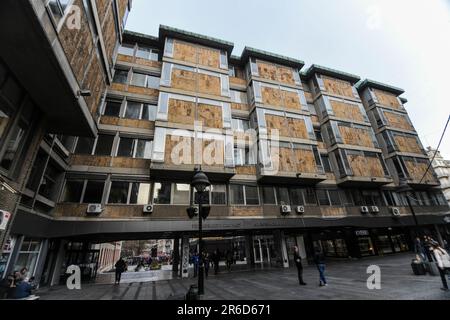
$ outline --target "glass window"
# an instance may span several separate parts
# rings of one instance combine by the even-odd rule
[[[0,109],[0,142],[3,136],[6,131],[6,129],[10,120],[10,117],[4,112]]]
[[[56,199],[58,188],[60,184],[60,179],[63,173],[61,169],[54,164],[56,163],[49,162],[43,177],[39,190],[39,194],[53,201],[57,200]]]
[[[111,186],[108,203],[115,204],[127,204],[128,198],[128,194],[129,184],[128,182],[124,182],[112,181]]]
[[[249,205],[259,205],[259,201],[258,188],[255,186],[245,186],[246,204]]]
[[[326,190],[317,190],[316,193],[317,193],[317,197],[319,202],[319,205],[325,206],[329,206],[330,204],[330,203],[327,192]]]
[[[171,183],[155,183],[154,188],[153,203],[158,204],[170,204],[171,190]]]
[[[95,155],[104,156],[111,156],[111,152],[114,140],[114,136],[112,135],[99,135],[97,141],[97,143],[95,151]]]
[[[156,119],[157,110],[157,106],[148,104],[144,104],[143,106],[142,115],[141,119],[144,120],[155,121]]]
[[[175,183],[173,189],[173,204],[178,205],[188,205],[190,202],[190,197],[189,199],[190,191],[190,185],[188,184],[179,184]]]
[[[64,202],[71,203],[79,203],[81,198],[82,190],[83,192],[84,181],[82,180],[67,180],[66,183],[64,191],[63,200]]]
[[[86,187],[84,197],[82,202],[85,203],[101,203],[102,201],[103,192],[104,186],[104,182],[102,181],[88,181]]]
[[[274,188],[270,186],[271,187],[264,186],[266,187],[262,187],[263,196],[263,200],[264,204],[270,204],[274,205],[276,204],[276,200],[275,195]]]
[[[113,80],[114,83],[127,84],[128,75],[128,71],[124,70],[122,70],[116,69],[115,72]]]
[[[244,186],[242,185],[230,185],[230,192],[231,204],[236,205],[245,205],[244,192]]]
[[[329,159],[330,158],[326,155],[321,155],[322,163],[323,166],[326,173],[332,173],[331,167]]]
[[[288,188],[284,188],[278,187],[276,188],[276,192],[277,200],[279,205],[288,205],[290,204],[289,193]]]
[[[336,206],[340,206],[342,205],[340,197],[339,192],[338,190],[330,190],[328,191],[331,203],[331,205]]]
[[[134,45],[124,44],[120,46],[119,49],[118,53],[124,55],[130,56],[134,56]]]
[[[305,191],[304,192],[305,204],[308,205],[314,206],[317,205],[317,201],[315,193],[315,190],[312,188],[307,188],[303,190]]]
[[[130,198],[130,204],[147,205],[149,202],[150,190],[150,186],[152,186],[148,183],[132,183]]]
[[[302,189],[298,188],[293,188],[289,190],[290,196],[291,201],[292,205],[304,205],[304,203]]]
[[[56,23],[58,23],[62,17],[63,15],[63,13],[58,0],[50,0],[48,4],[49,7],[54,19],[55,19]]]
[[[151,159],[152,145],[152,141],[148,140],[139,140],[141,139],[137,140],[136,149],[136,153],[135,157],[137,158],[146,159]]]
[[[147,75],[135,72],[133,72],[131,83],[131,85],[143,87],[147,86],[146,85],[146,83]]]
[[[94,138],[80,137],[79,136],[75,152],[76,154],[80,154],[91,155],[92,153],[92,151],[95,140]]]
[[[211,204],[214,205],[226,205],[226,185],[212,185],[211,188]]]
[[[121,136],[117,153],[118,158],[119,157],[127,157],[131,158],[133,157],[133,153],[134,139],[128,138],[122,138]]]
[[[120,115],[121,106],[122,102],[121,101],[113,100],[107,100],[104,112],[104,115],[108,116],[119,117]]]
[[[147,87],[150,88],[154,89],[158,89],[160,85],[160,79],[159,77],[151,76],[147,76]]]
[[[141,113],[142,103],[137,102],[127,101],[126,111],[125,114],[125,118],[130,119],[140,119],[141,115]]]
[[[7,147],[4,155],[1,161],[0,166],[7,170],[10,170],[19,151],[22,146],[25,133],[25,127],[22,123],[12,129],[11,135],[9,140],[7,143]]]
[[[138,47],[138,49],[136,55],[137,57],[145,59],[149,59],[151,51],[151,49],[149,48],[142,47]]]

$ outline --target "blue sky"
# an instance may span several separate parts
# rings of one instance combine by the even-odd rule
[[[401,87],[407,91],[404,95],[409,101],[406,107],[425,147],[437,145],[450,111],[448,95],[450,88],[450,0],[421,1],[417,0],[313,0],[241,1],[235,0],[224,1],[202,0],[167,0],[161,1],[133,0],[133,7],[127,23],[127,29],[134,31],[157,36],[159,24],[167,25],[233,42],[236,46],[233,54],[240,55],[244,47],[248,46],[300,59],[306,62],[306,67],[314,63],[356,74],[360,76]],[[448,130],[441,149],[444,156],[450,160],[450,130]]]

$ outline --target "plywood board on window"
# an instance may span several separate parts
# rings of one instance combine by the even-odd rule
[[[198,76],[198,88],[200,93],[203,93],[212,95],[216,95],[220,96],[221,94],[221,82],[220,77],[199,73]]]
[[[432,173],[432,168],[427,172],[428,166],[429,168],[429,164],[423,163],[417,163],[413,161],[405,160],[404,161],[405,165],[410,178],[417,181],[418,179],[420,182],[426,171],[427,173],[423,180],[424,184],[426,182],[436,182],[436,179]]]
[[[348,155],[348,161],[353,172],[353,175],[357,177],[384,177],[384,172],[381,164],[379,159],[374,157],[367,157],[360,155]]]
[[[209,67],[216,68],[220,68],[220,51],[216,49],[208,48],[200,46],[199,48],[198,46],[198,64]]]
[[[282,90],[281,93],[284,102],[284,106],[288,109],[297,110],[301,110],[302,106],[301,105],[300,98],[297,92],[288,91]]]
[[[311,120],[313,123],[314,124],[320,124],[319,117],[316,115],[311,115]]]
[[[130,85],[128,88],[128,92],[131,93],[149,96],[154,97],[158,97],[159,95],[159,90],[154,89],[150,88],[135,86]]]
[[[195,117],[195,103],[190,101],[179,100],[173,99],[169,99],[168,122],[175,123],[183,124],[194,125]]]
[[[100,120],[101,124],[117,126],[146,129],[153,130],[156,124],[152,121],[143,120],[131,119],[125,119],[116,117],[106,116],[102,116]]]
[[[384,91],[376,89],[373,89],[373,92],[377,98],[379,104],[397,109],[400,109],[401,105],[397,96],[389,92]]]
[[[247,84],[246,80],[242,78],[234,77],[229,77],[230,86],[231,85],[242,86],[246,86]]]
[[[117,61],[121,62],[134,63],[134,57],[126,55],[120,54],[118,54],[117,57]]]
[[[297,172],[302,173],[317,173],[317,168],[315,158],[313,153],[312,150],[300,149],[294,149],[294,154],[297,161]]]
[[[328,93],[344,96],[355,98],[354,97],[352,86],[350,82],[338,79],[325,76],[322,76],[322,78],[325,88]]]
[[[256,175],[256,166],[238,166],[234,169],[236,169],[236,174],[241,175]]]
[[[308,103],[313,103],[314,99],[312,93],[308,91],[304,91],[305,97]]]
[[[287,118],[287,120],[290,132],[292,137],[304,139],[309,139],[309,135],[307,131],[307,128],[304,120],[302,119],[291,118]]]
[[[294,72],[295,71],[291,68],[282,66],[278,66],[277,68],[277,72],[279,76],[279,81],[290,85],[295,85]]]
[[[73,166],[86,166],[105,167],[110,167],[112,158],[108,156],[104,156],[84,155],[77,155],[75,154],[71,156],[70,161],[70,165]]]
[[[174,59],[197,64],[196,63],[198,62],[197,53],[197,49],[196,45],[176,40],[174,42],[173,55]]]
[[[233,104],[232,102],[231,107],[233,110],[248,111],[250,110],[250,108],[248,104],[234,103]]]
[[[386,111],[385,110],[384,115],[388,123],[388,125],[397,128],[407,130],[415,130],[406,118],[406,116],[391,112]]]
[[[189,137],[176,136],[172,135],[167,135],[165,142],[165,161],[164,161],[166,165],[190,165],[194,164],[194,157],[193,150],[194,146],[193,142],[193,138]]]
[[[279,160],[279,171],[286,172],[297,172],[297,162],[293,153],[293,150],[290,148],[279,148],[279,159],[275,159],[276,155],[272,153],[272,160],[275,164],[277,160],[278,162]]]
[[[361,112],[360,108],[356,105],[343,102],[342,101],[330,100],[330,103],[332,107],[335,116],[339,118],[357,121],[363,122],[365,120],[362,113]]]
[[[268,80],[278,81],[277,70],[277,66],[273,64],[261,61],[257,62],[258,67],[259,75],[261,78],[270,79]]]
[[[173,88],[180,89],[188,91],[196,92],[197,88],[198,74],[192,71],[178,69],[174,68],[172,72],[171,85]]]
[[[283,106],[281,91],[277,88],[267,87],[263,86],[261,89],[262,95],[262,100],[263,104],[265,104],[273,106]]]
[[[198,114],[198,120],[201,121],[204,127],[215,128],[223,128],[222,108],[218,106],[216,106],[205,104],[200,103],[198,106],[197,116]]]
[[[343,141],[344,144],[361,146],[370,147],[375,147],[369,130],[367,129],[358,128],[354,128],[343,126],[338,126],[342,137]]]
[[[231,208],[232,212],[232,216],[245,217],[256,217],[263,216],[263,208],[259,206],[234,206]]]
[[[202,140],[202,155],[203,153],[202,161],[203,165],[212,166],[224,167],[224,145],[223,140],[213,139],[211,140]]]
[[[126,92],[127,90],[127,85],[119,83],[112,83],[110,87],[112,89],[110,90],[117,91]]]
[[[394,139],[396,144],[397,145],[400,152],[404,152],[421,154],[423,153],[421,148],[417,141],[416,137],[410,137],[398,135],[394,135]]]
[[[136,64],[148,67],[156,68],[161,69],[162,65],[162,62],[150,60],[148,59],[139,58],[137,57],[135,61]]]
[[[279,136],[290,137],[289,126],[286,118],[282,116],[279,116],[268,114],[265,115],[267,130],[268,128],[268,132],[272,132],[270,131],[276,129],[279,131]]]
[[[125,168],[147,169],[149,169],[151,161],[146,159],[138,159],[123,157],[114,157],[112,161],[112,167]]]

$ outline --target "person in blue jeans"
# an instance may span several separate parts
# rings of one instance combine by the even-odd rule
[[[320,282],[319,286],[326,286],[328,285],[327,282],[325,275],[325,267],[326,269],[325,261],[325,257],[322,251],[323,250],[317,249],[314,256],[314,261],[317,267],[319,272]]]

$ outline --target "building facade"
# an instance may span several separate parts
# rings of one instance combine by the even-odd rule
[[[294,245],[300,246],[303,256],[310,258],[315,247],[321,247],[329,257],[359,257],[407,251],[411,249],[411,231],[415,224],[404,193],[397,192],[400,182],[405,180],[413,189],[413,207],[420,224],[427,233],[441,238],[450,235],[447,225],[449,209],[433,170],[427,171],[429,161],[404,106],[403,90],[344,72],[316,65],[306,68],[303,61],[247,47],[240,56],[232,55],[233,43],[160,25],[158,37],[122,31],[131,3],[125,0],[107,1],[60,1],[11,1],[2,3],[13,10],[1,10],[2,40],[0,72],[1,111],[0,144],[1,178],[6,187],[1,192],[0,210],[12,213],[12,219],[2,236],[4,247],[2,258],[5,274],[25,264],[44,286],[64,281],[65,268],[74,262],[86,265],[86,277],[93,276],[92,267],[99,259],[94,243],[147,239],[173,239],[175,263],[189,255],[189,239],[196,238],[197,222],[189,220],[186,209],[197,201],[190,184],[194,170],[200,166],[212,182],[208,199],[211,209],[204,226],[207,237],[229,238],[248,264],[260,263],[288,267]],[[38,28],[38,34],[16,29],[12,34],[5,32],[18,21],[23,21],[25,28]],[[30,53],[21,52],[23,40],[34,46]]]
[[[450,205],[450,160],[445,160],[439,151],[436,154],[436,150],[428,146],[427,151],[430,161],[434,159],[434,161],[432,161],[432,165],[436,173],[441,185],[441,188],[445,197]]]

